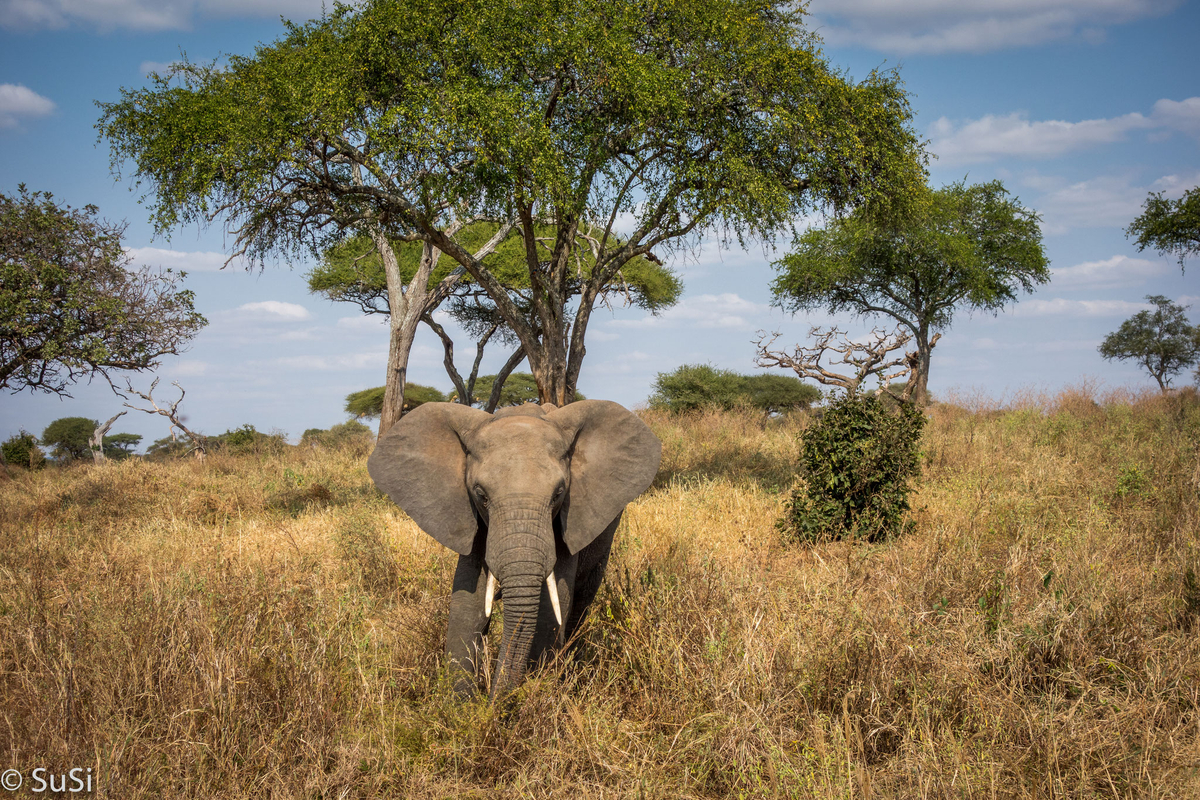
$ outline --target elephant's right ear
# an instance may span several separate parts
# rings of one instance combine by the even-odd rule
[[[493,417],[489,413],[456,403],[431,403],[419,406],[401,418],[378,443],[368,462],[368,471],[375,484],[415,521],[419,527],[442,544],[463,555],[471,553],[478,525],[465,482],[467,442],[475,430]]]

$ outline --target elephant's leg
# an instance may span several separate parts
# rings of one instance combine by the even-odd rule
[[[481,549],[459,557],[453,581],[446,645],[446,653],[453,668],[456,668],[455,689],[459,695],[473,696],[478,690],[477,677],[484,634],[488,630],[489,619],[484,615],[486,584],[486,577]]]
[[[570,613],[567,617],[563,632],[563,640],[569,640],[575,634],[586,615],[588,608],[594,599],[603,580],[615,533],[621,518],[619,513],[609,526],[592,542],[577,553],[578,558],[576,578]]]

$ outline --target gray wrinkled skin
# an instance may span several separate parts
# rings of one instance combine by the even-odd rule
[[[647,426],[620,405],[607,401],[585,400],[563,407],[528,405],[499,411],[494,415],[458,404],[426,403],[402,418],[378,444],[367,465],[373,481],[427,533],[460,555],[453,582],[446,648],[450,661],[461,671],[455,685],[462,694],[474,694],[480,669],[479,652],[490,621],[485,614],[487,573],[493,573],[502,590],[504,632],[492,677],[491,698],[504,696],[519,684],[530,664],[572,638],[601,584],[617,524],[626,505],[651,484],[661,458],[661,444]],[[553,570],[563,625],[557,623],[546,582]]]

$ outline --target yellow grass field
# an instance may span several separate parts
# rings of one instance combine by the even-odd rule
[[[369,445],[211,456],[206,461],[128,462],[14,473],[0,488],[0,769],[92,770],[98,798],[746,798],[1200,798],[1200,403],[1195,394],[1097,396],[1085,388],[1050,397],[1022,396],[1002,405],[970,397],[931,407],[922,480],[913,498],[914,533],[882,544],[788,545],[773,526],[793,479],[805,417],[767,421],[752,413],[642,414],[665,444],[656,485],[628,508],[602,590],[574,657],[549,664],[525,683],[509,713],[454,700],[439,665],[453,558],[375,490],[364,468]]]

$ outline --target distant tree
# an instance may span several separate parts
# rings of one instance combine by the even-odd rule
[[[648,400],[651,408],[662,408],[677,412],[694,410],[707,406],[730,408],[742,398],[742,376],[732,370],[720,369],[704,364],[681,366],[669,373],[658,373],[653,385],[653,392]]]
[[[1180,199],[1173,201],[1165,198],[1163,193],[1151,193],[1146,199],[1143,212],[1126,230],[1126,236],[1135,236],[1139,252],[1150,246],[1164,255],[1169,254],[1177,255],[1182,271],[1186,257],[1200,253],[1200,186],[1186,191]]]
[[[476,351],[470,372],[464,377],[455,363],[453,340],[434,318],[431,303],[421,315],[421,320],[441,338],[445,355],[444,364],[456,398],[473,398],[480,392],[474,387],[487,344],[498,342],[514,349],[498,374],[504,380],[525,358],[524,348],[488,294],[469,275],[458,278],[463,268],[451,259],[442,257],[429,272],[430,298],[450,300],[445,306],[451,318],[475,339]],[[326,250],[319,265],[307,274],[310,291],[324,295],[331,300],[356,304],[367,314],[390,314],[388,272],[377,248],[368,237],[358,236],[341,241]],[[655,313],[676,303],[683,287],[673,271],[647,258],[638,256],[623,266],[601,290],[600,303],[623,302]],[[508,291],[510,300],[534,329],[539,323],[534,312],[525,252],[522,236],[509,236],[481,260]],[[392,241],[392,258],[402,280],[412,281],[421,265],[421,244]],[[501,227],[497,223],[475,222],[456,232],[455,239],[467,249],[480,252]],[[582,288],[581,278],[589,274],[595,263],[585,246],[575,258],[578,278],[567,283],[569,295],[576,296]],[[538,241],[554,241],[555,230],[547,226],[537,226]]]
[[[842,209],[901,195],[923,178],[922,154],[899,76],[875,72],[858,84],[827,64],[816,37],[803,27],[804,6],[783,0],[723,0],[655,6],[624,0],[514,0],[504,3],[431,3],[418,0],[371,0],[341,6],[243,57],[232,56],[220,66],[184,63],[103,107],[100,131],[111,143],[113,164],[133,160],[158,229],[224,216],[237,252],[252,257],[325,247],[341,228],[415,241],[451,256],[487,293],[526,351],[542,400],[562,404],[572,400],[585,352],[585,332],[601,290],[630,259],[673,248],[706,232],[725,231],[733,238],[773,237],[814,206]],[[537,326],[532,326],[481,258],[453,240],[455,230],[482,218],[520,227]],[[580,237],[586,237],[595,264],[571,303]],[[537,225],[554,225],[554,241],[538,242]]]
[[[127,458],[133,454],[143,437],[137,434],[124,433],[103,436],[103,454],[107,457],[116,460]]]
[[[350,393],[346,398],[345,411],[358,419],[379,417],[383,410],[386,386],[381,386]],[[405,409],[410,410],[426,402],[443,402],[447,399],[445,395],[435,388],[417,384],[408,383],[405,387]]]
[[[488,375],[480,377],[475,386],[476,393],[471,399],[471,403],[493,412],[496,408],[522,405],[526,403],[539,401],[539,394],[535,377],[530,373],[511,373],[503,383],[498,394],[493,393],[498,375]],[[578,400],[587,399],[577,391],[574,399]],[[491,403],[494,395],[495,403]]]
[[[90,457],[91,451],[90,440],[98,424],[96,420],[83,417],[68,417],[55,420],[46,427],[41,436],[41,444],[53,448],[52,453],[57,459],[81,459]]]
[[[1117,331],[1108,335],[1099,347],[1100,354],[1107,360],[1132,360],[1139,364],[1154,377],[1164,394],[1169,388],[1172,378],[1182,370],[1200,361],[1200,326],[1193,326],[1188,323],[1185,312],[1188,307],[1182,307],[1159,295],[1150,295],[1145,299],[1156,307],[1153,311],[1143,310],[1124,322]]]
[[[684,365],[669,373],[659,373],[654,383],[654,391],[649,400],[651,408],[662,408],[675,412],[690,411],[709,406],[727,409],[742,405],[758,408],[768,413],[774,413],[806,407],[821,397],[819,390],[792,377],[775,375],[745,375],[703,364],[695,365]]]
[[[39,469],[44,463],[45,457],[43,452],[38,445],[38,438],[23,429],[19,433],[12,436],[0,445],[0,453],[7,464],[25,467],[31,469]]]
[[[969,186],[962,182],[926,192],[881,214],[865,209],[834,220],[827,228],[810,230],[797,239],[793,251],[775,264],[780,274],[773,284],[776,304],[790,311],[826,309],[831,313],[890,316],[913,333],[917,356],[913,401],[925,405],[934,331],[947,329],[957,308],[997,312],[1015,299],[1018,288],[1028,292],[1049,280],[1048,261],[1043,251],[1038,215],[1012,199],[999,181]]]
[[[143,371],[155,368],[161,355],[178,354],[207,321],[193,308],[193,293],[177,289],[185,275],[149,268],[133,269],[120,241],[125,227],[98,220],[95,205],[77,209],[56,206],[49,193],[28,192],[22,184],[16,197],[0,194],[0,386],[18,392],[27,389],[67,395],[67,388],[81,378],[100,375],[109,380],[109,370]]]
[[[754,407],[762,410],[769,414],[773,414],[807,408],[821,398],[820,390],[791,376],[770,374],[754,374],[744,376],[744,384],[750,404]]]

